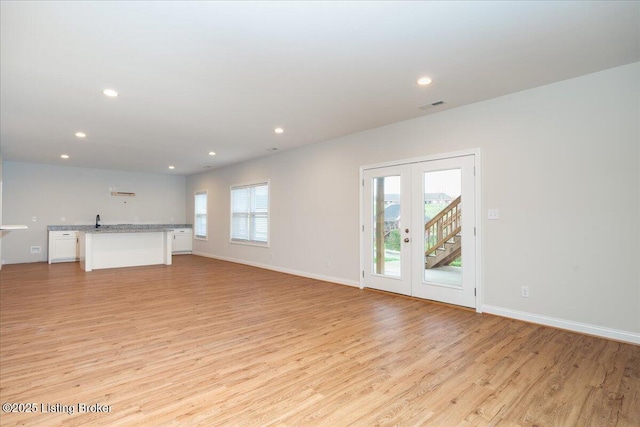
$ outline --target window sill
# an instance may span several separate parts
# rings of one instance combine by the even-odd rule
[[[229,242],[232,244],[236,244],[240,245],[251,246],[267,248],[270,247],[269,243],[267,242],[248,241],[244,240],[237,240],[231,239]]]

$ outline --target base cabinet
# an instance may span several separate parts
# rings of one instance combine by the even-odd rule
[[[78,235],[78,231],[49,231],[48,254],[48,264],[59,262],[74,262],[79,260]]]
[[[192,252],[192,238],[193,234],[191,228],[183,228],[179,229],[174,229],[174,236],[172,254],[184,254]]]

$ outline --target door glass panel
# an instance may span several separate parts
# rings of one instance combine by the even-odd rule
[[[400,214],[401,210],[400,199],[400,192],[401,176],[387,176],[373,178],[372,192],[373,232],[372,274],[396,277],[401,277],[401,251]]]
[[[430,283],[458,287],[462,287],[462,205],[461,194],[462,178],[461,169],[451,169],[423,173],[424,199],[424,281]]]

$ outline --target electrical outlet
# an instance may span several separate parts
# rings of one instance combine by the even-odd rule
[[[37,217],[35,216],[32,217],[32,222],[36,222],[37,221]]]
[[[527,286],[521,286],[521,296],[525,298],[528,298],[529,296],[529,287]]]
[[[31,246],[30,249],[30,253],[33,254],[37,254],[41,253],[41,246]]]
[[[488,219],[491,220],[498,220],[500,219],[499,210],[497,209],[488,209]]]

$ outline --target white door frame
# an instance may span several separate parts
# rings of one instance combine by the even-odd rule
[[[413,225],[411,221],[413,207],[411,203],[412,197],[411,191],[405,191],[411,187],[412,175],[411,165],[403,164],[390,167],[369,169],[365,169],[363,173],[365,180],[363,199],[370,202],[363,205],[364,230],[373,230],[371,204],[373,193],[373,184],[366,185],[367,181],[371,184],[374,177],[383,177],[398,176],[401,184],[399,190],[400,195],[401,217],[401,228],[411,229]],[[410,243],[401,242],[403,238],[412,236],[403,234],[400,238],[401,249],[400,275],[396,276],[390,275],[385,272],[374,274],[370,268],[364,270],[362,282],[366,281],[369,286],[373,288],[410,296],[412,294],[413,268],[414,259],[411,255],[413,251],[413,239],[409,239]],[[373,254],[374,239],[364,238],[364,253]],[[385,257],[387,252],[382,248]]]
[[[359,192],[360,240],[360,274],[359,285],[360,289],[364,289],[364,283],[363,279],[365,268],[368,268],[364,249],[365,245],[364,210],[364,171],[370,169],[394,166],[399,165],[446,159],[457,157],[473,155],[474,159],[475,183],[475,216],[476,232],[475,247],[476,261],[475,268],[476,290],[476,312],[481,313],[483,304],[482,247],[482,222],[481,179],[482,175],[481,170],[481,152],[480,148],[472,149],[412,158],[360,166],[359,171],[360,187]]]

